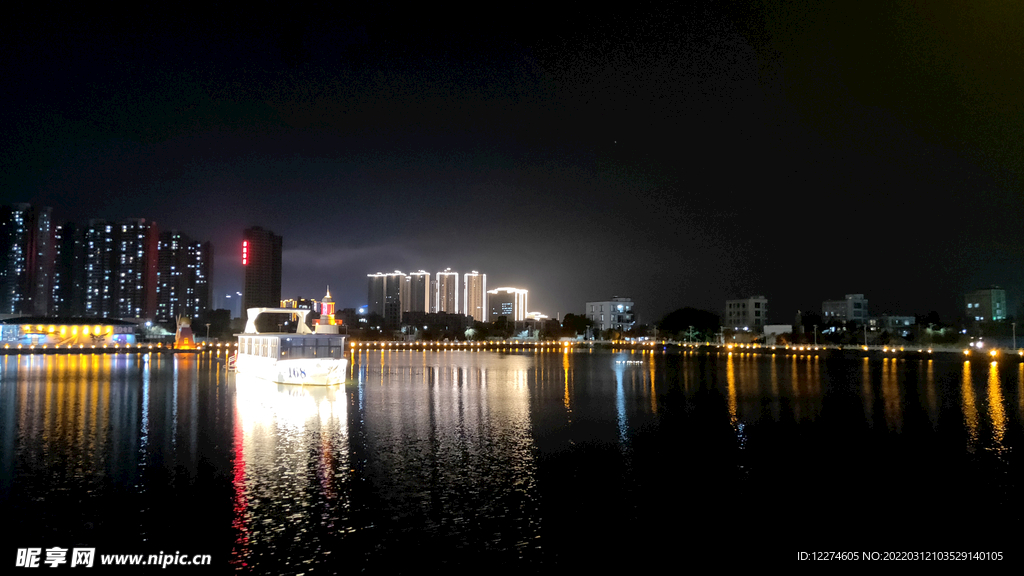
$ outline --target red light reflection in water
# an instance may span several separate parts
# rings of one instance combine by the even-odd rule
[[[243,567],[247,566],[245,560],[249,555],[250,534],[246,517],[248,505],[246,494],[245,461],[244,454],[244,435],[241,422],[241,418],[236,406],[235,422],[233,438],[234,446],[233,485],[235,491],[233,505],[234,516],[232,526],[236,532],[235,543],[232,552],[232,563]]]

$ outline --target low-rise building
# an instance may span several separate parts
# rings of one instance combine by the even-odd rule
[[[913,329],[912,327],[916,324],[916,317],[912,316],[899,316],[883,314],[882,316],[869,318],[867,323],[871,331],[883,331],[905,337],[909,335]]]
[[[105,318],[82,318],[68,319],[37,317],[18,317],[0,321],[0,343],[11,345],[41,345],[61,347],[68,346],[80,346],[133,345],[137,343],[136,334],[138,324],[128,321]]]
[[[786,324],[780,325],[775,324],[771,325],[767,325],[763,326],[763,333],[765,337],[765,345],[775,345],[779,336],[792,334],[793,329],[792,325]]]
[[[594,324],[594,330],[615,330],[623,332],[632,329],[636,321],[634,310],[635,305],[631,298],[614,296],[610,301],[586,302],[586,315]]]
[[[854,322],[860,324],[866,323],[869,317],[868,312],[868,301],[863,294],[847,294],[843,300],[824,301],[822,305],[822,318],[825,323],[838,322]]]
[[[723,316],[725,328],[741,331],[750,331],[761,332],[767,321],[768,309],[768,301],[766,297],[758,295],[743,299],[727,300]]]
[[[448,332],[462,334],[472,326],[473,319],[465,314],[442,312],[432,313],[412,311],[403,313],[403,331],[412,334],[421,330],[442,333]]]
[[[965,295],[965,310],[967,319],[975,322],[1005,321],[1007,315],[1006,296],[1005,291],[997,286],[993,286],[988,289],[977,290]]]

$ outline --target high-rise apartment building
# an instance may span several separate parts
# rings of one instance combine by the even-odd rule
[[[452,272],[449,267],[445,271],[436,273],[435,312],[459,313],[459,276],[457,272]]]
[[[464,288],[463,309],[463,314],[472,317],[474,321],[486,322],[488,318],[486,280],[486,274],[481,274],[475,270],[470,273],[464,274],[463,279]]]
[[[85,315],[92,317],[129,318],[154,318],[156,311],[156,292],[158,233],[156,224],[142,219],[129,219],[117,224],[100,220],[91,220],[85,230],[83,239],[85,256]]]
[[[194,241],[179,231],[168,231],[160,234],[158,253],[157,288],[157,302],[156,321],[165,323],[175,321],[177,317],[184,316],[195,319],[208,310],[210,306],[210,275],[212,268],[212,246],[209,242],[203,243]]]
[[[386,275],[380,272],[373,274],[368,274],[367,315],[377,314],[383,317],[384,311],[384,299]]]
[[[405,284],[406,275],[399,271],[391,273],[368,274],[368,314],[380,314],[384,319],[384,326],[391,329],[397,328],[401,324],[402,302],[402,294],[407,288]]]
[[[54,227],[55,262],[50,310],[51,315],[61,317],[85,316],[85,277],[86,259],[84,235],[84,228],[70,222]]]
[[[85,281],[86,291],[84,305],[84,314],[89,317],[114,317],[116,288],[113,281],[117,274],[116,267],[116,252],[118,244],[116,237],[115,223],[94,219],[89,221],[84,233],[85,267]]]
[[[159,310],[170,319],[179,313],[195,316],[210,307],[210,275],[212,268],[212,244],[179,240],[184,236],[170,232],[179,239],[171,253],[161,254],[158,228],[154,222],[143,219],[129,219],[118,222],[91,219],[85,227],[73,223],[53,224],[50,208],[35,208],[26,203],[0,208],[0,313],[28,314],[35,316],[84,316],[96,318],[155,318]],[[174,289],[165,289],[172,270],[175,278]],[[166,311],[172,301],[175,307],[172,315]],[[159,306],[158,296],[170,298]]]
[[[214,252],[212,242],[203,242],[193,241],[187,248],[186,265],[189,269],[188,281],[186,287],[186,313],[191,314],[193,319],[213,309],[212,296],[213,287],[212,278]]]
[[[383,307],[383,314],[385,327],[389,329],[399,328],[401,321],[402,304],[401,295],[405,280],[405,276],[401,271],[396,271],[385,275]]]
[[[41,316],[48,314],[51,297],[54,268],[54,256],[52,212],[49,207],[36,207],[29,204],[14,204],[0,209],[0,313],[13,314],[27,314]]]
[[[965,295],[966,316],[969,321],[986,322],[992,321],[997,322],[1005,321],[1007,317],[1006,295],[1004,290],[992,285],[989,289],[977,290]]]
[[[282,241],[282,237],[260,227],[252,227],[243,231],[242,259],[245,270],[245,280],[242,301],[242,311],[243,319],[247,314],[247,309],[254,307],[278,307],[281,299]]]
[[[405,283],[406,287],[403,292],[402,299],[402,312],[430,312],[431,304],[430,290],[431,284],[430,274],[423,270],[411,273],[405,277]]]
[[[724,326],[734,330],[752,330],[760,333],[766,323],[768,311],[768,302],[765,296],[753,296],[745,299],[727,300],[724,313]]]
[[[487,291],[487,301],[489,308],[489,318],[493,321],[503,316],[512,321],[521,321],[526,319],[528,290],[509,287],[503,287]]]
[[[156,274],[157,270],[158,234],[156,224],[140,218],[123,221],[119,226],[119,232],[117,256],[117,294],[115,316],[121,318],[154,318],[156,311]]]

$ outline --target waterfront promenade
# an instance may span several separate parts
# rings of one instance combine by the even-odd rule
[[[802,344],[798,345],[720,344],[707,342],[685,343],[665,340],[625,341],[544,341],[511,339],[505,340],[443,342],[439,341],[351,341],[349,346],[352,353],[375,350],[414,351],[472,350],[506,352],[537,352],[601,350],[656,351],[663,353],[714,354],[733,352],[755,355],[858,355],[870,357],[925,357],[957,355],[966,359],[986,359],[990,361],[1024,362],[1024,349],[992,348],[983,349],[957,346],[871,345],[857,345],[847,346]],[[195,349],[176,349],[169,343],[142,343],[126,345],[17,345],[5,344],[0,347],[0,355],[37,354],[148,354],[207,353],[234,352],[237,342],[200,342]]]
[[[680,353],[712,353],[735,352],[757,355],[767,354],[792,355],[856,354],[875,357],[909,357],[957,355],[968,358],[987,358],[991,360],[1009,360],[1024,361],[1024,349],[1004,349],[1000,348],[982,349],[955,346],[867,345],[840,346],[834,345],[784,345],[774,346],[755,344],[719,344],[707,342],[685,343],[665,340],[627,341],[551,341],[503,340],[479,342],[445,342],[427,341],[399,342],[377,341],[353,342],[350,347],[354,351],[379,350],[477,350],[510,351],[610,350],[654,351]]]

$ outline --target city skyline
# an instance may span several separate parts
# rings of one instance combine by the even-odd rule
[[[210,292],[213,255],[212,242],[196,242],[178,230],[161,231],[155,222],[136,217],[119,222],[91,219],[85,228],[72,222],[54,223],[51,208],[22,203],[1,207],[0,247],[6,256],[0,275],[5,313],[18,315],[150,318],[163,323],[180,314],[195,317],[216,307]],[[488,321],[494,312],[487,296],[498,292],[486,289],[486,275],[475,270],[461,274],[448,268],[433,275],[426,271],[367,274],[371,280],[366,305],[350,306],[381,314],[389,325],[398,326],[404,312],[435,312],[442,301],[458,313]],[[255,296],[267,305],[280,290],[282,238],[257,226],[244,230],[240,256],[251,285],[268,294]],[[962,295],[967,302],[963,314],[943,320],[968,325],[990,317],[997,322],[1016,318],[1007,303],[1006,290],[995,284]],[[885,310],[879,315],[870,315],[864,294],[847,294],[844,300],[822,300],[820,320],[861,323],[882,318],[912,318],[914,303],[901,303],[901,310]],[[786,321],[778,315],[769,316],[764,295],[728,300],[719,311],[722,325],[733,329]],[[541,313],[518,305],[516,316]],[[220,303],[232,310],[229,294]],[[261,254],[260,263],[253,263],[253,250]],[[814,308],[796,311],[816,316]],[[657,324],[658,318],[640,324]],[[503,288],[524,293],[529,290]],[[639,317],[631,313],[631,324]]]
[[[213,274],[215,307],[227,307],[224,296],[243,290],[244,269],[235,254],[242,228],[262,225],[285,238],[282,291],[286,297],[314,297],[329,283],[340,308],[363,305],[363,273],[377,269],[487,270],[491,286],[529,286],[534,307],[550,315],[579,312],[586,301],[629,293],[645,323],[685,305],[717,312],[724,300],[764,293],[778,314],[818,309],[823,298],[862,292],[879,313],[936,312],[949,321],[964,314],[964,294],[995,283],[1006,291],[1008,314],[1018,315],[1024,298],[1022,173],[1024,121],[1017,95],[1024,92],[1021,6],[959,8],[896,2],[866,8],[769,2],[659,6],[588,15],[570,27],[519,15],[483,28],[454,20],[445,26],[329,7],[281,16],[260,6],[241,14],[218,6],[202,12],[82,13],[62,20],[31,14],[10,20],[2,37],[7,90],[0,112],[0,203],[52,206],[54,222],[142,218],[212,243],[220,255]]]
[[[406,274],[398,270],[388,273],[379,272],[367,274],[368,281],[366,313],[381,315],[386,325],[394,327],[404,323],[403,316],[405,312],[462,314],[478,321],[488,322],[486,275],[475,271],[463,274],[460,282],[459,273],[448,268],[436,273],[431,280],[431,274],[423,270]]]

